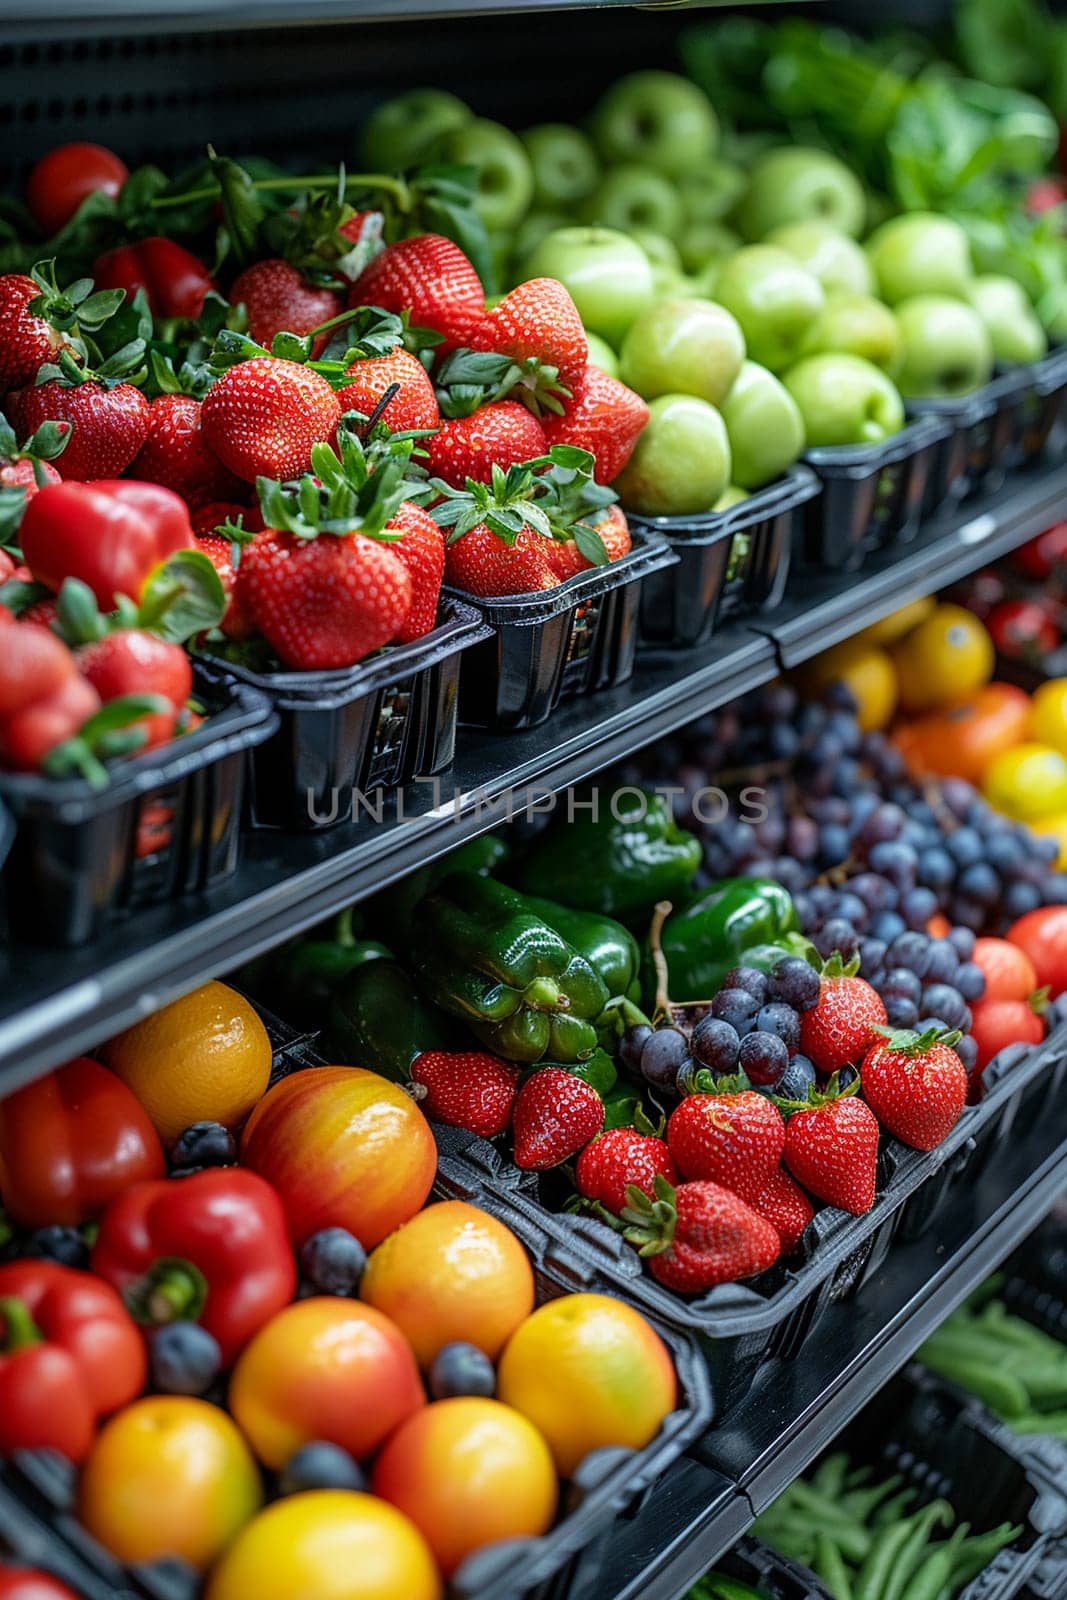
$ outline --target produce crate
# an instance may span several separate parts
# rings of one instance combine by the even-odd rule
[[[660,534],[677,554],[677,565],[651,574],[642,587],[640,620],[642,645],[685,648],[707,642],[722,619],[751,617],[772,611],[782,600],[788,578],[795,512],[819,493],[819,481],[808,468],[797,465],[785,476],[724,511],[686,517],[630,517],[631,526]]]
[[[4,875],[8,924],[12,938],[70,946],[80,945],[106,932],[130,912],[174,901],[184,894],[216,886],[231,875],[237,867],[248,752],[265,744],[278,724],[267,698],[251,686],[221,680],[196,663],[193,694],[209,715],[200,727],[165,746],[121,761],[110,769],[110,785],[98,791],[82,778],[51,779],[39,774],[0,773],[0,797],[17,826]]]
[[[751,1535],[746,1535],[724,1556],[717,1561],[714,1568],[757,1589],[770,1600],[831,1600],[829,1593],[814,1573],[804,1566],[777,1552]]]
[[[461,662],[466,651],[490,636],[475,610],[453,599],[443,599],[437,625],[429,634],[408,644],[392,646],[346,670],[335,672],[255,672],[216,658],[208,658],[219,681],[232,677],[266,695],[277,715],[277,732],[255,754],[251,785],[252,826],[311,832],[359,817],[357,792],[368,795],[445,771],[453,760]]]
[[[462,1130],[440,1129],[441,1172],[451,1188],[499,1214],[533,1249],[543,1251],[546,1237],[553,1239],[595,1279],[614,1283],[616,1292],[696,1336],[707,1359],[719,1418],[744,1398],[762,1364],[771,1359],[796,1359],[831,1304],[851,1298],[875,1274],[895,1241],[913,1241],[929,1229],[957,1184],[970,1178],[973,1163],[1008,1136],[1021,1105],[1034,1100],[1033,1115],[1037,1117],[1053,1084],[1049,1064],[1067,1055],[1067,1029],[1060,1029],[1004,1072],[979,1104],[968,1108],[947,1140],[929,1154],[910,1150],[893,1140],[884,1140],[879,1159],[878,1194],[873,1210],[859,1218],[827,1206],[816,1213],[795,1256],[746,1283],[725,1284],[690,1300],[668,1291],[646,1274],[637,1253],[615,1232],[594,1218],[559,1212],[559,1180],[551,1174],[522,1173],[497,1147]]]
[[[679,557],[660,535],[636,528],[631,551],[621,559],[576,575],[545,593],[482,599],[458,590],[445,591],[475,608],[491,633],[476,645],[465,662],[460,691],[459,715],[461,723],[495,731],[536,727],[545,721],[558,703],[622,684],[633,674],[642,591],[649,577],[676,563]]]
[[[797,542],[797,555],[812,564],[846,570],[857,570],[871,551],[909,542],[917,536],[922,520],[948,498],[949,478],[936,494],[932,482],[944,443],[950,439],[950,426],[939,418],[917,418],[881,444],[812,448],[803,458],[822,482],[822,495],[807,504]]]

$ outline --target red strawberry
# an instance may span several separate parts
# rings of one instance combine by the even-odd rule
[[[912,1148],[929,1151],[944,1140],[959,1119],[967,1100],[968,1072],[953,1047],[960,1033],[941,1034],[930,1028],[920,1034],[906,1030],[889,1034],[888,1038],[873,1046],[864,1058],[861,1071],[862,1093],[885,1130]]]
[[[23,433],[32,433],[46,421],[68,421],[74,426],[71,437],[59,461],[60,478],[85,481],[118,477],[129,467],[145,443],[149,424],[149,403],[141,391],[127,382],[112,384],[88,378],[74,383],[53,379],[21,391],[18,412]]]
[[[563,284],[553,278],[537,278],[521,284],[509,292],[469,333],[466,342],[470,348],[507,355],[520,365],[532,357],[556,369],[560,381],[569,388],[580,378],[588,362],[588,344],[581,318],[571,296]]]
[[[28,304],[42,295],[42,287],[29,276],[10,273],[0,276],[0,393],[32,383],[41,365],[52,360],[65,341],[57,329],[44,318],[32,315],[27,309]]]
[[[621,506],[614,504],[605,508],[597,520],[588,522],[600,536],[610,561],[616,561],[629,552],[632,544],[628,522]],[[583,571],[592,570],[594,564],[583,555],[573,539],[560,540],[554,539],[549,548],[547,558],[552,569],[563,581]]]
[[[719,1183],[751,1202],[761,1193],[782,1158],[786,1132],[782,1116],[771,1100],[747,1088],[738,1092],[697,1093],[685,1096],[669,1117],[666,1139],[672,1155],[685,1177]]]
[[[575,1168],[575,1182],[580,1194],[598,1202],[615,1215],[621,1213],[627,1204],[627,1187],[632,1186],[649,1195],[653,1192],[654,1179],[658,1173],[674,1186],[680,1180],[668,1147],[662,1139],[627,1127],[619,1127],[599,1134],[579,1155]]]
[[[243,302],[247,314],[249,335],[257,342],[268,347],[276,333],[284,331],[303,336],[341,313],[343,306],[342,296],[333,289],[309,283],[297,267],[283,259],[277,258],[258,262],[245,269],[234,282],[228,295],[233,306]],[[321,334],[314,341],[312,353],[316,357],[328,342],[329,334]]]
[[[240,566],[235,566],[233,541],[220,534],[197,534],[197,546],[211,561],[221,581],[228,602],[227,609],[219,626],[225,636],[232,639],[248,638],[255,630],[240,580]]]
[[[809,1192],[826,1203],[860,1216],[874,1206],[879,1130],[877,1119],[868,1105],[854,1097],[860,1080],[838,1095],[835,1074],[825,1094],[812,1090],[808,1106],[792,1110],[787,1119],[784,1161],[790,1172]]]
[[[623,1217],[630,1225],[625,1236],[648,1258],[652,1275],[666,1287],[685,1293],[700,1293],[719,1284],[754,1276],[772,1266],[781,1252],[778,1231],[731,1190],[710,1181],[686,1182],[674,1189],[661,1177],[655,1180],[653,1200],[631,1188]]]
[[[162,484],[180,494],[192,508],[214,501],[232,501],[244,491],[244,485],[219,459],[208,446],[202,434],[200,402],[187,395],[166,393],[150,401],[147,439],[131,468],[131,475],[143,480]]]
[[[523,528],[509,545],[485,524],[479,524],[448,545],[446,551],[446,576],[449,583],[474,595],[484,598],[542,591],[560,586],[560,580],[549,565],[549,540],[530,527]]]
[[[442,335],[447,345],[464,344],[471,328],[483,317],[485,308],[484,291],[475,268],[456,244],[440,235],[425,234],[388,246],[369,263],[353,286],[349,296],[349,306],[373,305],[397,313],[408,311],[412,327],[428,328]]]
[[[453,1053],[435,1051],[421,1053],[411,1064],[412,1084],[426,1089],[420,1101],[422,1111],[430,1119],[450,1126],[461,1127],[486,1138],[491,1138],[505,1131],[510,1125],[518,1088],[519,1069],[510,1063],[484,1052]]]
[[[563,415],[546,414],[541,421],[548,444],[574,444],[591,451],[596,457],[596,480],[608,484],[621,472],[651,414],[643,399],[619,381],[592,365],[588,365],[573,384],[572,398],[566,402]]]
[[[259,506],[250,507],[235,501],[214,501],[191,510],[190,519],[192,530],[198,537],[214,534],[219,527],[228,522],[236,522],[239,517],[244,527],[252,531],[261,531],[263,524]],[[241,484],[242,491],[246,491],[247,485]]]
[[[832,1073],[847,1064],[860,1062],[867,1050],[877,1039],[876,1029],[887,1024],[886,1010],[880,996],[866,981],[856,975],[858,960],[843,966],[839,956],[833,956],[824,968],[820,983],[820,996],[816,1005],[802,1015],[801,1022],[801,1049],[822,1073]]]
[[[346,370],[352,381],[337,392],[343,410],[355,410],[369,417],[387,390],[394,384],[400,384],[399,391],[391,398],[381,417],[393,432],[415,429],[436,429],[441,421],[434,387],[425,368],[412,354],[399,346],[388,354],[356,360]]]
[[[313,444],[332,438],[342,410],[326,378],[298,363],[261,356],[227,369],[209,390],[201,405],[201,429],[208,447],[240,478],[253,483],[259,475],[280,479],[294,478],[309,470]]]
[[[154,748],[173,737],[177,715],[192,693],[192,673],[189,657],[181,646],[140,629],[122,629],[81,647],[76,651],[78,669],[84,679],[91,684],[104,704],[124,695],[142,693],[158,694],[170,701],[174,709],[170,716],[160,712],[141,719],[134,725],[145,730],[147,737],[144,748]]]
[[[507,469],[513,465],[545,454],[547,447],[543,426],[527,408],[516,401],[505,400],[480,406],[470,416],[445,420],[436,435],[426,441],[429,473],[458,488],[469,479],[485,483],[489,482],[493,465]]]
[[[375,216],[380,216],[382,214],[367,210],[354,212],[337,230],[341,237],[351,243],[358,243],[362,236],[364,227],[368,219]]]
[[[50,462],[39,462],[35,464],[29,457],[20,457],[12,461],[7,461],[0,465],[0,488],[19,487],[24,489],[27,498],[32,498],[42,485],[38,482],[38,472],[43,473],[47,483],[57,483],[61,481],[60,474]]]
[[[778,1167],[765,1186],[752,1202],[753,1209],[775,1227],[779,1235],[782,1253],[788,1254],[795,1250],[804,1232],[814,1215],[813,1207],[804,1192],[782,1167]]]
[[[405,501],[389,519],[387,529],[402,531],[403,538],[387,545],[408,570],[412,583],[413,597],[406,619],[395,637],[397,641],[403,643],[422,637],[435,627],[440,590],[444,574],[446,556],[444,535],[430,514],[413,502]]]
[[[513,1111],[514,1158],[516,1165],[525,1170],[542,1170],[555,1167],[583,1148],[603,1128],[604,1104],[591,1085],[558,1067],[547,1067],[535,1072],[520,1089]]]

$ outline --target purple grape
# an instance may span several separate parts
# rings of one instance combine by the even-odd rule
[[[904,931],[891,944],[886,959],[896,968],[906,968],[921,976],[925,970],[929,947],[931,943],[930,937],[917,931]]]
[[[740,989],[752,996],[759,1004],[763,1004],[767,994],[767,977],[765,973],[755,968],[742,966],[734,968],[727,972],[720,986],[723,990]]]
[[[775,1001],[762,1007],[755,1020],[755,1029],[758,1033],[775,1035],[784,1042],[790,1054],[796,1053],[800,1042],[800,1022],[798,1013],[792,1006]]]
[[[922,982],[916,972],[908,968],[896,966],[889,970],[879,990],[887,1000],[890,995],[902,997],[918,1005],[922,991]]]
[[[873,872],[864,872],[855,876],[849,880],[849,890],[872,911],[876,912],[894,909],[896,905],[898,894],[894,886],[886,879]]]
[[[961,869],[984,860],[985,849],[981,836],[974,827],[963,825],[946,836],[945,843],[946,850]]]
[[[740,1039],[736,1029],[727,1022],[712,1016],[707,1016],[700,1021],[693,1030],[690,1041],[690,1052],[699,1063],[717,1075],[729,1075],[737,1071]]]
[[[900,909],[909,929],[920,931],[924,930],[929,920],[938,910],[937,896],[929,888],[917,887],[907,891],[903,896],[900,903]]]
[[[909,1029],[914,1028],[919,1016],[919,1008],[914,1002],[901,995],[890,995],[885,998],[885,1005],[888,1025],[894,1028]]]
[[[681,1062],[686,1059],[689,1053],[688,1042],[680,1030],[670,1025],[659,1027],[645,1043],[641,1056],[640,1071],[643,1078],[654,1086],[665,1087],[673,1085]]]
[[[925,969],[925,977],[928,982],[945,982],[954,981],[959,967],[959,958],[956,951],[948,939],[936,939],[929,951]]]
[[[973,953],[976,941],[976,934],[970,928],[962,927],[953,927],[948,934],[948,941],[963,962],[967,962]]]
[[[784,1098],[801,1101],[807,1101],[808,1091],[817,1081],[817,1074],[814,1066],[808,1057],[798,1053],[790,1058],[786,1069],[776,1087],[776,1093]]]
[[[962,1062],[969,1073],[973,1071],[977,1063],[978,1053],[978,1042],[971,1034],[966,1034],[954,1047]]]
[[[789,1063],[789,1052],[785,1043],[781,1038],[771,1033],[751,1032],[741,1042],[739,1054],[739,1066],[755,1087],[772,1086],[779,1082]]]
[[[881,968],[888,948],[885,942],[879,939],[869,937],[863,940],[860,946],[861,972],[865,977]]]
[[[964,868],[957,881],[956,889],[958,894],[987,909],[994,907],[999,901],[1002,890],[1001,881],[994,869],[985,861],[979,861]]]
[[[877,913],[872,920],[869,931],[874,936],[890,945],[895,939],[906,931],[906,925],[902,916],[894,910],[885,910]]]
[[[950,1028],[962,1028],[968,1019],[966,1003],[957,988],[941,983],[930,985],[924,990],[922,1000],[922,1012],[932,1013],[944,1019]]]
[[[773,967],[769,976],[768,993],[769,1000],[782,1003],[802,1012],[810,1009],[818,1002],[820,991],[820,981],[815,969],[801,957],[785,957]]]
[[[727,988],[719,991],[711,1002],[711,1015],[730,1024],[741,1038],[752,1030],[755,1017],[760,1007],[759,1001],[745,990]]]
[[[626,1030],[619,1044],[617,1053],[620,1064],[632,1073],[639,1073],[642,1052],[646,1043],[652,1036],[653,1030],[649,1024],[641,1023],[632,1026]]]

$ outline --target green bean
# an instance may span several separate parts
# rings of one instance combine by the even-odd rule
[[[938,1600],[942,1590],[951,1583],[953,1564],[969,1530],[969,1524],[961,1523],[950,1539],[933,1548],[910,1581],[907,1600]]]
[[[867,1484],[873,1476],[874,1470],[872,1466],[868,1465],[856,1469],[849,1473],[845,1480],[844,1486],[846,1490],[851,1490]]]
[[[979,1320],[981,1325],[1005,1342],[1016,1345],[1020,1348],[1047,1355],[1062,1354],[1064,1347],[1060,1342],[1019,1316],[1008,1312],[1002,1301],[994,1301],[987,1306]]]
[[[814,1562],[814,1570],[835,1600],[853,1600],[851,1581],[840,1551],[831,1538],[821,1530],[816,1536]]]
[[[767,1512],[754,1525],[754,1531],[776,1548],[783,1548],[782,1541],[788,1538],[792,1543],[803,1542],[813,1545],[817,1531],[826,1532],[838,1546],[846,1558],[859,1565],[870,1548],[871,1535],[859,1525],[840,1525],[826,1526],[820,1529],[809,1513],[798,1510],[793,1512],[784,1512],[767,1520]]]
[[[935,1500],[909,1519],[911,1532],[882,1591],[881,1600],[901,1600],[909,1580],[920,1564],[931,1540],[934,1528],[938,1525],[950,1527],[955,1520],[955,1515],[951,1506],[945,1500]]]
[[[841,1508],[845,1510],[859,1522],[866,1523],[876,1508],[886,1498],[894,1492],[903,1481],[899,1474],[895,1474],[870,1488],[858,1489],[844,1495],[840,1502]]]
[[[962,1588],[986,1568],[1004,1548],[1013,1543],[1023,1532],[1022,1526],[1003,1523],[986,1533],[966,1539],[957,1550],[951,1572],[950,1585],[954,1593]]]
[[[875,1538],[870,1550],[859,1571],[854,1586],[854,1600],[881,1600],[882,1593],[897,1560],[910,1535],[911,1527],[907,1521],[885,1527]]]
[[[825,1458],[812,1477],[811,1484],[818,1491],[831,1497],[839,1495],[844,1488],[849,1465],[849,1458],[847,1452],[835,1452]]]
[[[1047,1413],[1027,1412],[1023,1416],[1007,1419],[1007,1425],[1017,1434],[1024,1435],[1043,1434],[1059,1438],[1067,1438],[1067,1411],[1058,1410]]]
[[[839,1526],[851,1529],[856,1527],[857,1519],[851,1516],[838,1502],[819,1492],[809,1483],[801,1479],[796,1481],[793,1487],[795,1503],[809,1515],[835,1527]]]
[[[1031,1409],[1039,1411],[1055,1411],[1067,1406],[1067,1359],[1040,1362],[1033,1358],[1027,1368],[1023,1380],[1031,1402]]]
[[[876,1531],[896,1523],[918,1495],[918,1489],[910,1486],[902,1490],[895,1496],[881,1505],[872,1518],[872,1526]]]
[[[1031,1408],[1030,1396],[1022,1381],[997,1365],[980,1359],[969,1359],[934,1351],[926,1354],[923,1358],[931,1369],[975,1395],[1000,1415],[1006,1418],[1021,1415]]]

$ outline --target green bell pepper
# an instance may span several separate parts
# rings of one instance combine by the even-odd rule
[[[338,1061],[368,1068],[399,1082],[409,1082],[411,1061],[425,1050],[453,1052],[474,1049],[474,1044],[455,1021],[424,1001],[410,976],[394,961],[382,959],[358,967],[332,992],[327,1015],[326,1039],[331,1055]]]
[[[769,879],[738,877],[714,883],[678,912],[667,917],[659,941],[667,964],[670,996],[673,1003],[709,999],[717,992],[726,973],[741,961],[753,947],[777,944],[783,937],[797,929],[798,921],[791,897],[781,884]],[[644,967],[646,1001],[654,1004],[655,978],[649,956]]]
[[[592,912],[580,910],[531,895],[525,895],[527,906],[584,957],[603,980],[611,996],[623,996],[637,1003],[640,997],[640,950],[636,939],[630,931],[614,919]]]
[[[516,874],[519,888],[568,906],[634,922],[646,920],[656,902],[665,899],[676,903],[687,895],[703,856],[699,839],[678,827],[666,801],[659,796],[626,789],[618,794],[619,820],[613,813],[608,795],[601,795],[598,816],[583,815],[572,821],[562,819],[549,828],[520,863]]]
[[[590,1058],[575,1064],[566,1062],[553,1063],[545,1062],[538,1063],[538,1070],[548,1065],[555,1065],[588,1083],[602,1099],[613,1091],[617,1082],[617,1072],[612,1057],[599,1047]]]
[[[447,876],[459,871],[488,875],[494,873],[510,858],[510,847],[498,833],[488,833],[467,841],[449,853],[412,872],[371,899],[367,904],[368,923],[391,941],[398,950],[403,948],[410,933],[414,910],[419,901]]]
[[[610,997],[607,986],[581,954],[529,909],[523,895],[492,878],[459,872],[447,878],[420,902],[413,919],[410,949],[414,976],[424,995],[443,1010],[466,1021],[488,1049],[509,1060],[530,1062],[545,1059],[566,1063],[588,1059],[598,1047],[596,1023]]]

